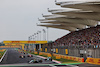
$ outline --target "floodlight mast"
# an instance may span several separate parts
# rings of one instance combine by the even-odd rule
[[[47,29],[47,42],[48,40],[48,27],[46,27]]]

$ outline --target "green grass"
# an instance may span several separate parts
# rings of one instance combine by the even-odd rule
[[[26,51],[26,53],[34,54],[34,55],[38,55],[40,54],[35,54],[33,52]]]
[[[60,58],[62,59],[56,59],[56,57],[54,56],[52,56],[52,59],[59,61],[61,61],[61,63],[65,63],[72,62],[78,62],[76,61],[71,60]]]
[[[1,58],[2,57],[6,50],[2,52],[0,52],[0,60]]]
[[[45,55],[41,55],[39,56],[48,57]]]

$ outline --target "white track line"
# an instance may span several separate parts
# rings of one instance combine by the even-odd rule
[[[6,52],[5,52],[0,60],[0,63],[2,61],[7,51],[6,49]]]
[[[48,65],[52,67],[58,67],[53,65],[52,65]]]
[[[68,65],[74,67],[80,67],[78,66],[72,65]],[[66,65],[67,65],[67,64],[66,63]]]

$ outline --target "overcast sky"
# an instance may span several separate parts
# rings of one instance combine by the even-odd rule
[[[41,30],[43,29],[47,30],[45,29],[47,28],[38,26],[35,24],[38,23],[39,25],[40,21],[39,23],[38,18],[42,18],[42,14],[41,16],[42,12],[44,14],[50,14],[47,10],[47,8],[51,8],[49,9],[56,8],[60,8],[60,6],[55,5],[55,0],[0,0],[0,41],[7,40],[28,40],[28,38],[29,36],[34,34],[35,33],[39,30],[39,31],[43,31]],[[68,33],[70,32],[66,30],[57,29],[53,28],[50,28],[48,29],[49,33],[49,40],[54,40],[61,37],[62,36],[63,36]],[[73,1],[71,0],[64,0],[67,1]],[[65,1],[63,0],[57,0],[60,1]]]

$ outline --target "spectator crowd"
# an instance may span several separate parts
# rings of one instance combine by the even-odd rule
[[[91,28],[84,29],[77,31],[72,32],[56,40],[54,43],[55,46],[59,46],[70,45],[99,45],[100,43],[100,25],[99,25],[95,27],[89,27]]]

